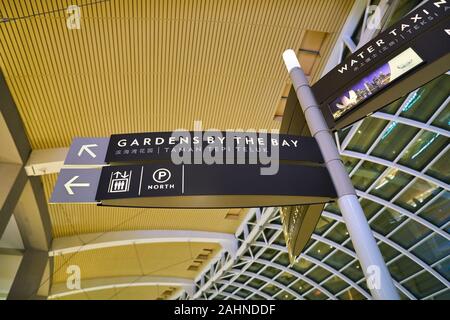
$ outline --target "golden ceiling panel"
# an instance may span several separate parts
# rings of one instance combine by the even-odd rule
[[[199,1],[193,0],[161,1],[73,1],[49,0],[43,1],[7,0],[0,3],[0,12],[5,22],[0,23],[0,64],[24,122],[33,149],[69,146],[73,136],[108,136],[113,133],[172,130],[178,128],[192,129],[194,120],[203,120],[203,128],[279,128],[279,122],[273,120],[276,107],[288,77],[280,55],[287,47],[299,48],[306,29],[329,33],[314,71],[318,74],[335,38],[352,5],[352,0],[255,1],[229,0]],[[81,30],[69,30],[66,25],[67,14],[65,10],[69,4],[81,5]]]
[[[66,272],[67,267],[71,265],[75,265],[80,267],[81,275],[81,281],[89,279],[134,276],[175,277],[189,279],[194,279],[195,277],[221,249],[220,244],[208,243],[192,243],[185,242],[181,243],[173,243],[141,244],[114,247],[83,251],[54,257],[53,283],[65,283],[68,276]],[[189,268],[196,265],[199,268]],[[206,255],[206,256],[200,258],[199,255]]]
[[[57,300],[154,300],[168,298],[168,297],[165,293],[169,291],[175,294],[179,291],[179,288],[170,287],[166,286],[130,286],[126,287],[123,287],[84,292],[65,296],[54,299]]]
[[[90,233],[131,230],[186,230],[233,233],[240,224],[246,213],[246,209],[235,213],[230,218],[229,209],[162,209],[140,208],[127,208],[105,207],[88,204],[49,204],[49,212],[52,223],[53,237],[62,237],[85,233]],[[42,177],[46,198],[49,199],[56,182],[57,174],[50,174]]]

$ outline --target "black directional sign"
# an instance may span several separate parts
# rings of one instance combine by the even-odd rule
[[[250,132],[230,132],[211,131],[207,132],[175,132],[147,133],[112,135],[111,138],[75,138],[60,174],[51,199],[51,203],[96,203],[113,206],[154,207],[182,207],[186,208],[201,207],[222,208],[288,205],[308,203],[324,203],[335,197],[335,192],[328,173],[321,163],[323,159],[315,139],[308,137]],[[182,163],[173,163],[173,153],[187,154]],[[208,156],[213,157],[213,162],[209,162]]]
[[[263,152],[270,155],[278,148],[280,160],[295,161],[305,161],[319,163],[323,162],[322,155],[314,138],[288,135],[235,132],[186,132],[180,137],[175,137],[173,132],[152,132],[150,133],[122,134],[111,136],[105,161],[109,163],[118,162],[130,162],[160,160],[170,160],[173,153],[189,152],[193,163],[196,152],[210,152],[226,156],[233,151],[235,157],[242,152],[246,158],[257,156]]]
[[[312,88],[315,96],[331,129],[341,129],[389,104],[448,71],[450,67],[450,1],[444,1],[430,0],[410,13],[397,23],[383,32],[351,55],[346,57],[344,61],[314,84]]]
[[[260,167],[256,165],[175,165],[168,163],[164,164],[153,164],[103,167],[96,198],[102,205],[144,207],[203,207],[216,208],[290,205],[306,203],[320,203],[328,201],[336,196],[331,180],[326,169],[322,167],[310,167],[299,165],[281,165],[276,175],[261,175]]]

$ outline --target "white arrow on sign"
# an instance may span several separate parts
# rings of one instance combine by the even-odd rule
[[[69,195],[74,195],[74,193],[72,189],[72,187],[89,187],[90,185],[90,183],[73,183],[80,177],[78,176],[74,176],[74,177],[64,184],[64,186],[66,190]]]
[[[83,145],[80,149],[78,153],[78,155],[80,158],[84,150],[85,151],[92,156],[90,157],[96,158],[96,154],[91,150],[88,148],[98,147],[98,145],[96,144],[89,144],[87,145]]]

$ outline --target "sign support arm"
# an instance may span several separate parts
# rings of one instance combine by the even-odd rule
[[[398,300],[399,296],[393,283],[392,279],[381,254],[357,197],[355,190],[340,157],[339,152],[326,122],[304,73],[293,50],[287,50],[282,54],[307,123],[312,135],[317,141],[338,196],[338,204],[360,263],[373,298],[379,300]]]

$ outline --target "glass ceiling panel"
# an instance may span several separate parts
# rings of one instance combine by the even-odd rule
[[[416,273],[421,270],[422,270],[422,268],[406,256],[401,256],[401,257],[397,259],[393,262],[389,264],[388,268],[391,274],[394,278],[395,280],[400,281],[401,281]]]
[[[319,260],[321,260],[326,256],[332,251],[333,247],[322,242],[319,242],[310,249],[307,254]]]
[[[284,252],[280,254],[275,260],[276,263],[285,267],[287,267],[290,263],[289,259],[289,255],[286,253]]]
[[[336,202],[331,202],[327,204],[325,208],[326,211],[340,215],[341,215],[341,214]]]
[[[360,160],[356,158],[344,156],[341,157],[341,158],[346,168],[348,173],[350,173]]]
[[[278,293],[281,289],[278,287],[272,284],[268,284],[261,290],[265,293],[271,296],[272,296]]]
[[[353,258],[349,255],[339,250],[337,250],[337,251],[326,258],[325,263],[326,263],[331,266],[337,270],[339,270],[349,263],[349,262],[353,260]]]
[[[248,286],[252,287],[256,289],[258,289],[263,286],[266,282],[263,281],[256,278],[253,278],[248,284]]]
[[[432,125],[446,130],[450,130],[450,104],[447,104],[443,111],[441,111],[441,112],[432,123]]]
[[[266,300],[265,298],[259,295],[255,294],[251,296],[250,300]]]
[[[407,218],[396,211],[389,208],[385,208],[380,214],[379,216],[372,221],[370,225],[372,229],[383,235],[387,235],[389,233],[402,223]]]
[[[399,161],[399,163],[415,170],[420,171],[426,167],[432,159],[433,160],[448,144],[450,139],[437,133],[430,132],[426,131],[421,134],[414,142],[410,147],[406,149]]]
[[[391,114],[395,114],[404,102],[405,98],[400,98],[387,106],[381,109],[380,112],[385,113]]]
[[[284,233],[280,233],[280,235],[275,239],[273,243],[281,246],[285,246],[286,244]]]
[[[399,251],[393,248],[389,245],[385,243],[381,242],[378,246],[382,254],[385,261],[386,262],[388,262],[399,255],[400,253]]]
[[[394,168],[390,168],[384,173],[382,178],[378,180],[378,181],[374,187],[370,192],[372,194],[381,198],[385,200],[390,200],[402,190],[413,178],[412,176],[399,170]]]
[[[357,170],[352,177],[352,181],[355,187],[359,190],[366,191],[369,186],[383,173],[386,167],[369,161],[365,161]]]
[[[354,252],[355,250],[353,246],[353,245],[352,241],[346,241],[344,246],[349,249],[353,251]]]
[[[260,274],[268,278],[272,278],[276,276],[276,275],[280,273],[280,270],[274,267],[268,266],[264,269],[264,270],[260,272]]]
[[[251,292],[246,290],[247,289],[242,289],[238,290],[235,294],[245,299],[251,294]]]
[[[423,122],[426,122],[445,101],[450,93],[450,77],[444,74],[444,75],[430,82],[411,95],[403,107],[400,116]]]
[[[235,280],[239,283],[243,283],[247,282],[250,278],[250,277],[243,275],[241,275]]]
[[[254,273],[256,273],[263,268],[263,265],[257,262],[253,262],[248,269],[250,271]]]
[[[305,297],[306,299],[311,300],[326,300],[328,297],[323,293],[319,290],[315,289],[307,295]]]
[[[443,284],[430,274],[427,272],[422,272],[421,274],[407,281],[403,284],[408,290],[418,298],[424,298],[434,292],[444,289],[445,287]]]
[[[351,126],[344,129],[340,130],[339,130],[337,134],[338,134],[339,141],[343,141],[350,131],[351,130]]]
[[[341,223],[338,223],[333,229],[333,230],[328,233],[326,237],[335,242],[339,244],[343,243],[348,237],[348,232],[346,227],[345,224]]]
[[[412,245],[431,233],[431,230],[421,224],[416,222],[412,220],[409,220],[393,234],[390,238],[400,245],[406,249],[409,249]]]
[[[450,257],[448,257],[441,262],[435,265],[434,269],[447,279],[447,281],[450,281]]]
[[[321,216],[321,217],[319,220],[317,225],[316,226],[314,233],[320,235],[322,234],[332,226],[335,222],[333,219],[328,218]]]
[[[323,281],[324,279],[328,278],[331,274],[330,272],[319,266],[316,267],[316,268],[307,274],[307,277],[313,280],[317,283],[319,283]]]
[[[386,126],[388,123],[388,121],[370,117],[365,119],[357,131],[348,145],[346,149],[362,153],[366,153],[373,143],[378,137],[381,132]]]
[[[296,298],[289,293],[284,291],[283,291],[277,295],[276,298],[278,300],[293,300]]]
[[[238,288],[232,285],[227,285],[229,286],[225,287],[224,291],[228,293],[232,293]]]
[[[266,248],[260,257],[264,259],[265,260],[271,260],[278,252],[277,250],[270,248]]]
[[[440,227],[447,223],[450,219],[450,192],[446,191],[438,197],[427,207],[422,211],[419,215],[427,220]]]
[[[338,297],[339,299],[346,300],[364,300],[366,299],[360,292],[353,288],[352,288],[339,295]]]
[[[443,189],[427,181],[421,179],[417,179],[405,192],[404,191],[394,203],[412,212],[415,212],[425,205],[429,201],[438,193]]]
[[[290,273],[286,272],[283,272],[280,276],[278,276],[276,280],[282,284],[286,286],[290,285],[292,282],[296,280],[296,277]]]
[[[360,202],[367,219],[369,220],[371,218],[384,207],[377,203],[370,200],[365,199],[361,199]]]
[[[304,273],[312,267],[312,263],[310,261],[303,258],[300,258],[298,262],[297,262],[293,265],[293,269],[298,272],[303,274]]]
[[[290,286],[290,290],[291,289],[300,294],[303,294],[310,290],[312,287],[311,285],[304,281],[300,279]]]
[[[349,286],[348,284],[339,277],[337,276],[332,276],[331,278],[326,281],[323,285],[323,287],[329,291],[334,294],[336,294],[340,292]]]
[[[341,272],[352,280],[356,282],[362,278],[363,278],[363,273],[361,269],[360,265],[358,261],[356,261],[350,265]]]
[[[448,289],[446,290],[441,293],[434,296],[429,299],[432,300],[450,300],[450,289]]]
[[[447,150],[444,155],[439,158],[428,170],[426,173],[428,175],[438,179],[448,184],[450,184],[450,150]]]
[[[381,136],[380,140],[371,154],[374,156],[388,160],[394,160],[405,147],[413,138],[417,133],[419,129],[410,126],[395,122],[391,122]]]
[[[430,265],[445,257],[450,255],[450,244],[448,240],[438,234],[434,234],[426,240],[421,244],[411,251],[417,256]]]

